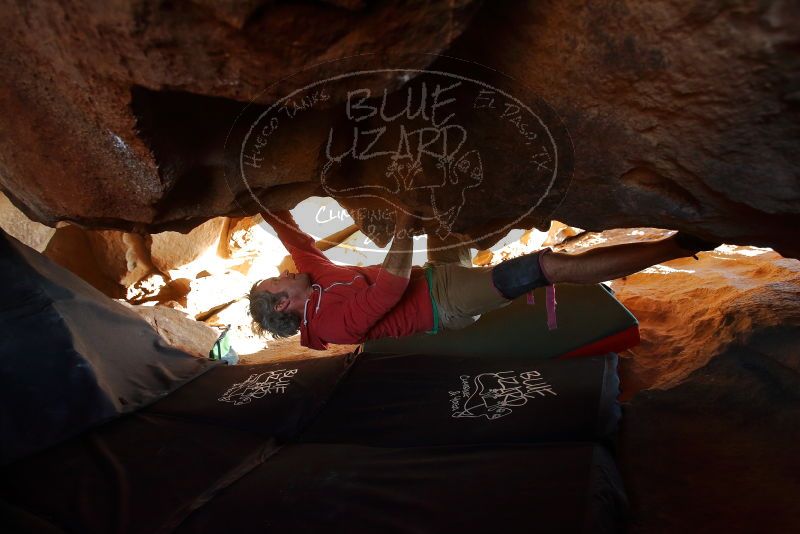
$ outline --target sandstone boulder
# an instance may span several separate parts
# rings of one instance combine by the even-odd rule
[[[575,161],[569,191],[551,217],[588,230],[646,226],[687,230],[728,243],[770,246],[787,256],[800,256],[794,229],[798,226],[800,120],[797,91],[800,74],[800,59],[794,51],[800,41],[800,12],[795,4],[746,2],[734,5],[720,1],[690,4],[669,0],[642,3],[630,0],[591,2],[573,0],[566,2],[488,2],[451,53],[484,63],[515,79],[551,105],[562,118],[574,145]],[[504,176],[496,182],[520,186],[515,189],[498,188],[481,197],[469,212],[475,219],[519,212],[511,207],[526,200],[524,176]]]
[[[245,356],[240,359],[240,364],[256,364],[272,362],[302,360],[316,358],[321,358],[350,353],[357,349],[358,345],[331,345],[328,350],[322,351],[307,348],[300,345],[300,336],[296,335],[289,338],[266,341],[267,346],[258,352]]]
[[[700,253],[698,262],[691,258],[675,260],[612,283],[620,301],[634,313],[641,322],[642,344],[633,350],[634,356],[625,362],[630,389],[674,387],[733,344],[743,343],[754,334],[781,326],[800,325],[800,261],[783,258],[769,250],[723,245],[715,251]]]
[[[106,273],[107,269],[100,265],[96,259],[87,230],[71,225],[64,225],[56,230],[44,251],[44,255],[81,278],[103,293],[112,298],[124,298],[126,289],[115,279],[110,278]]]
[[[620,369],[624,407],[619,459],[632,505],[630,531],[637,533],[668,532],[780,532],[800,519],[793,500],[800,490],[800,483],[793,474],[800,471],[800,463],[791,445],[800,437],[800,262],[784,258],[769,249],[723,245],[714,251],[699,253],[699,261],[690,258],[675,260],[610,283],[617,296],[639,319],[642,344],[622,354]],[[563,247],[572,253],[603,245],[663,238],[666,231],[644,228],[583,234]]]
[[[553,247],[561,244],[566,240],[579,235],[583,230],[576,228],[567,225],[559,221],[554,220],[551,224],[546,237],[542,243],[541,242],[542,247]]]
[[[287,93],[281,79],[289,79],[311,65],[321,65],[313,77],[339,74],[330,61],[352,56],[351,68],[363,68],[374,62],[371,54],[403,56],[409,69],[428,65],[431,56],[408,52],[442,52],[463,30],[478,3],[467,0],[439,0],[411,5],[395,0],[387,2],[276,3],[267,1],[154,3],[138,0],[121,9],[105,3],[64,4],[55,0],[38,0],[23,3],[5,3],[0,11],[0,67],[4,81],[0,88],[0,113],[4,118],[0,136],[1,186],[32,219],[53,224],[59,220],[72,220],[90,226],[152,232],[167,229],[186,229],[216,215],[242,214],[238,201],[249,197],[243,186],[232,196],[223,168],[211,153],[224,146],[226,135],[244,104],[252,100],[266,104]],[[373,78],[371,85],[377,90],[396,87],[403,81],[388,75]],[[295,148],[303,151],[308,143],[296,143]],[[293,178],[308,183],[308,175]],[[342,95],[332,94],[333,101],[341,101]],[[311,190],[301,185],[301,195]]]
[[[149,246],[150,242],[149,238],[136,234],[110,230],[106,231],[86,231],[94,257],[104,274],[109,278],[125,287],[131,286],[149,274],[154,268],[150,258]]]
[[[124,11],[97,5],[63,5],[52,0],[10,5],[1,18],[4,133],[0,138],[1,186],[30,217],[51,224],[60,219],[139,232],[189,228],[216,216],[254,214],[261,206],[290,207],[306,197],[328,191],[352,211],[396,209],[384,200],[349,194],[353,187],[383,187],[408,208],[441,218],[450,213],[446,229],[471,235],[486,249],[509,228],[544,228],[552,218],[589,230],[642,225],[685,230],[730,243],[771,246],[786,256],[800,256],[794,229],[798,226],[800,110],[798,103],[800,16],[794,3],[727,3],[720,0],[697,6],[669,0],[643,3],[630,0],[485,2],[476,14],[473,1],[429,2],[412,8],[396,3],[336,2],[332,5],[247,2],[221,7],[205,2],[184,3],[169,10],[136,2]],[[329,96],[271,139],[269,158],[244,184],[240,177],[240,135],[265,108],[300,84],[356,70],[389,65],[440,70],[508,91],[539,114],[556,138],[558,152],[545,150],[560,178],[541,206],[528,213],[543,191],[532,166],[527,145],[503,134],[510,121],[524,127],[517,115],[480,116],[474,97],[450,104],[480,159],[458,161],[482,170],[481,183],[441,190],[433,203],[429,191],[411,187],[419,169],[362,158],[332,172],[334,191],[322,183],[328,134],[341,123],[348,83],[331,88]],[[378,98],[384,88],[401,103],[408,88],[419,90],[424,77],[378,73],[362,82]],[[386,243],[392,224],[359,216],[357,223],[378,243]],[[328,62],[311,72],[304,67],[350,55],[346,62]],[[243,103],[255,98],[256,104],[237,122]],[[440,50],[467,62],[426,54]],[[284,84],[270,82],[300,72]]]
[[[166,293],[165,289],[168,282],[164,274],[158,272],[154,272],[132,285],[126,288],[126,294],[125,299],[131,303],[141,303],[156,300],[171,300],[161,293]]]
[[[220,249],[220,239],[227,236],[227,218],[219,217],[210,220],[198,226],[185,234],[171,231],[158,233],[151,236],[150,254],[153,264],[161,271],[165,273],[186,265],[203,256],[217,256]],[[226,248],[223,241],[223,250]]]
[[[162,306],[129,306],[152,326],[169,345],[200,358],[207,358],[218,336],[217,331],[201,322],[194,320],[181,311]]]
[[[0,192],[0,228],[23,243],[40,252],[44,251],[50,239],[55,232],[55,229],[30,220],[25,214],[20,211],[9,201],[7,197]]]
[[[227,257],[251,257],[257,254],[262,245],[262,234],[259,230],[259,225],[264,224],[263,219],[260,215],[250,217],[232,218],[230,221],[227,238]]]

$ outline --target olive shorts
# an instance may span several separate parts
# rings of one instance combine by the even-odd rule
[[[430,283],[430,292],[438,310],[440,328],[451,330],[467,327],[476,321],[480,315],[511,303],[496,290],[492,281],[492,266],[468,267],[455,263],[442,264],[426,265],[432,272]]]

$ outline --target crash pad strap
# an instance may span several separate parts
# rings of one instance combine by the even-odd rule
[[[557,306],[555,291],[555,286],[551,284],[546,289],[546,309],[548,330],[553,330],[557,328],[556,306]]]
[[[557,306],[555,290],[555,286],[552,284],[546,287],[546,309],[548,330],[553,330],[558,328],[557,323],[557,319],[556,308]],[[534,291],[532,290],[526,294],[526,301],[528,305],[535,305],[535,300]]]

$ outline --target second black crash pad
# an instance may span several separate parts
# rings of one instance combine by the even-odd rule
[[[505,355],[541,359],[621,352],[639,343],[638,322],[633,314],[615,298],[611,290],[603,284],[586,285],[558,284],[556,288],[558,328],[549,331],[545,303],[545,287],[534,290],[534,304],[529,304],[525,295],[504,307],[483,315],[475,324],[460,330],[442,331],[437,334],[420,334],[403,338],[386,338],[365,342],[364,347],[365,352],[376,353],[481,356]]]
[[[405,447],[499,443],[518,443],[572,441],[602,441],[614,436],[619,418],[617,360],[616,354],[565,360],[540,360],[499,354],[491,358],[413,355],[361,354],[324,408],[300,437],[303,442],[347,442],[374,446]]]
[[[303,444],[287,446],[269,460],[217,495],[215,499],[189,517],[174,533],[185,534],[220,532],[257,533],[269,532],[370,534],[535,532],[550,533],[608,533],[621,531],[627,501],[615,463],[603,446],[570,443],[553,445],[515,444],[440,447],[390,448],[340,444]]]

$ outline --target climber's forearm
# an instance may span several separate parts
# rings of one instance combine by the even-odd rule
[[[408,278],[410,277],[414,244],[413,235],[419,233],[415,225],[419,221],[412,214],[400,211],[396,214],[394,238],[387,256],[383,264],[383,268],[390,273],[401,277]]]
[[[409,278],[411,271],[413,251],[413,237],[401,232],[399,236],[397,232],[383,264],[383,268],[390,273],[405,278]]]

